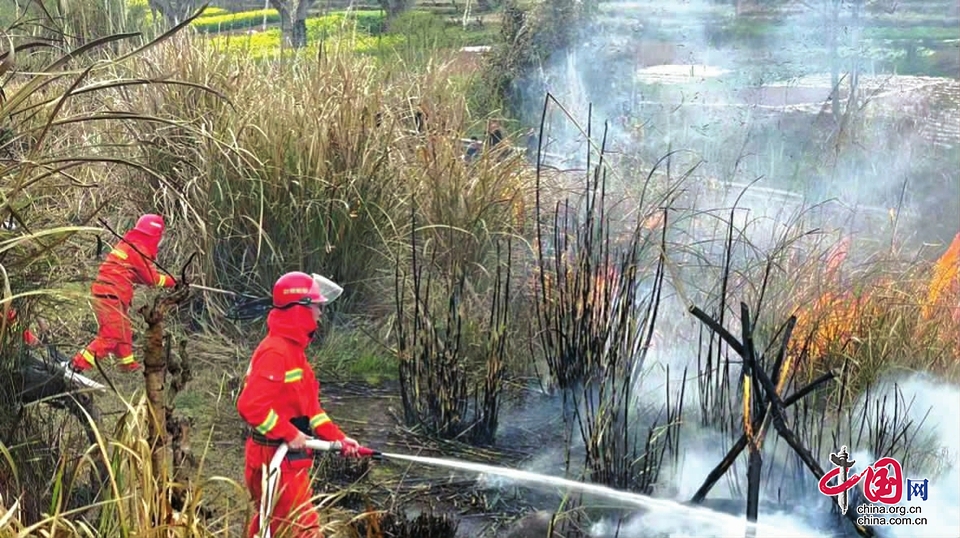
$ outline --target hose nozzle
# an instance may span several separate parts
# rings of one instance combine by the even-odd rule
[[[314,439],[310,439],[306,443],[307,448],[319,451],[333,452],[342,453],[343,449],[343,445],[338,441],[333,442]],[[377,460],[382,459],[382,453],[367,447],[359,446],[357,455],[360,457],[368,457]]]
[[[382,460],[383,456],[381,452],[367,447],[361,446],[358,450],[358,455],[361,457],[368,457],[375,460]]]

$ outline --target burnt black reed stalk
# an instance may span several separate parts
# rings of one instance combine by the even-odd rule
[[[929,415],[931,409],[926,410],[922,418],[917,422],[909,418],[915,400],[907,401],[899,385],[895,384],[892,395],[873,398],[871,394],[872,388],[868,386],[863,398],[864,403],[844,413],[844,420],[836,421],[830,436],[835,449],[841,445],[853,446],[868,450],[877,457],[890,456],[906,459],[917,453],[914,447],[920,429]],[[889,404],[892,403],[892,409],[888,412]]]
[[[682,387],[677,398],[671,398],[669,382],[667,404],[644,434],[636,425],[634,388],[653,335],[664,287],[667,219],[665,214],[656,263],[651,275],[641,274],[641,264],[648,262],[647,247],[654,245],[640,215],[624,234],[616,234],[607,211],[607,185],[605,165],[607,132],[606,124],[595,165],[590,151],[581,206],[566,200],[556,204],[549,236],[542,231],[544,221],[538,184],[537,199],[539,291],[537,305],[540,346],[553,383],[562,393],[568,435],[578,432],[585,446],[584,465],[591,481],[620,489],[650,493],[668,449],[676,455],[684,393]],[[594,134],[588,120],[587,138]],[[610,235],[622,236],[618,242]]]
[[[736,408],[735,401],[731,396],[730,377],[731,363],[724,348],[728,343],[711,330],[705,335],[701,326],[700,340],[701,345],[698,351],[698,383],[701,418],[701,425],[718,429],[722,433],[729,433],[737,430],[741,409]],[[713,316],[722,327],[727,316],[727,300],[731,292],[731,276],[734,271],[735,247],[754,248],[735,226],[735,219],[742,197],[759,178],[752,181],[741,191],[724,221],[726,233],[723,238],[723,250],[720,271],[718,302]],[[743,425],[747,429],[748,437],[752,435],[750,415],[756,415],[762,407],[761,399],[752,378],[748,364],[741,364],[741,388],[751,392]],[[775,254],[770,254],[767,258],[760,286],[753,324],[757,325],[773,271],[777,264],[774,259]]]
[[[385,538],[447,538],[455,536],[460,523],[450,516],[442,514],[433,514],[425,512],[411,519],[399,511],[390,511],[381,512],[371,512],[366,517],[358,518],[349,524],[356,537]]]
[[[503,290],[503,294],[494,293],[488,322],[487,339],[488,345],[486,361],[486,374],[482,383],[474,392],[476,416],[471,436],[476,443],[483,444],[493,443],[497,429],[501,395],[505,371],[505,362],[507,337],[506,333],[510,317],[510,288],[512,261],[512,242],[508,240],[506,248],[507,257],[506,267],[498,263],[495,275],[494,290]],[[501,259],[501,245],[499,241],[496,246],[497,261]]]
[[[497,267],[484,342],[481,346],[486,374],[471,392],[468,362],[476,357],[467,356],[467,347],[463,330],[466,303],[470,298],[465,297],[466,269],[457,263],[445,275],[436,262],[436,250],[432,251],[430,264],[423,264],[422,259],[427,253],[421,252],[417,242],[415,217],[412,215],[411,237],[412,307],[407,306],[407,279],[401,270],[401,262],[397,260],[395,274],[396,328],[401,395],[405,424],[420,427],[427,435],[482,444],[493,443],[496,434],[504,374],[506,349],[506,331],[509,324],[509,287],[512,259],[510,242],[506,246],[507,264],[501,263],[502,250],[497,242]],[[440,297],[433,296],[435,280],[441,280]],[[446,306],[442,314],[435,305],[442,297]]]
[[[730,384],[731,362],[728,357],[714,358],[716,347],[715,341],[719,339],[717,335],[705,327],[701,327],[699,337],[700,346],[698,348],[697,362],[699,374],[698,381],[700,416],[700,422],[703,427],[713,427],[723,434],[729,433],[735,429],[735,423],[738,411],[734,409],[730,392]]]

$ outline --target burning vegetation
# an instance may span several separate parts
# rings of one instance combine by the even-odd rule
[[[947,344],[951,343],[955,345],[955,357],[960,357],[960,233],[958,233],[946,251],[937,261],[933,268],[932,274],[927,291],[927,300],[922,309],[922,316],[924,321],[932,324],[932,329],[936,331],[941,341]]]
[[[850,242],[846,239],[828,254],[822,281],[797,295],[801,306],[797,310],[796,342],[791,348],[791,355],[796,361],[803,357],[803,369],[811,376],[836,367],[849,358],[864,368],[871,368],[882,356],[904,360],[900,354],[919,353],[931,362],[926,366],[940,373],[955,371],[960,353],[960,309],[960,233],[934,263],[919,263],[897,270],[882,272],[873,267],[873,272],[843,270]],[[886,336],[878,333],[885,330],[892,331],[901,339],[900,345],[892,345]]]

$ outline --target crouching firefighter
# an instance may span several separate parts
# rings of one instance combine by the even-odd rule
[[[313,454],[304,444],[310,436],[327,441],[340,441],[344,456],[357,457],[360,446],[356,441],[347,437],[322,409],[319,399],[319,384],[304,353],[318,327],[322,305],[328,302],[314,278],[303,272],[289,272],[277,280],[272,291],[273,307],[267,317],[268,333],[253,353],[237,403],[238,413],[253,430],[245,445],[245,483],[256,505],[255,515],[248,531],[248,536],[255,537],[260,529],[259,511],[265,472],[279,445],[285,441],[290,449],[280,467],[280,476],[270,526],[271,536],[288,536],[298,538],[322,538],[318,514],[310,500],[313,496],[309,476]]]
[[[133,297],[135,284],[159,287],[174,287],[177,283],[172,276],[159,274],[154,265],[165,227],[161,215],[147,214],[140,217],[134,228],[126,233],[118,244],[113,248],[99,268],[97,276],[91,288],[94,309],[99,327],[96,338],[73,357],[71,364],[73,371],[82,372],[94,367],[95,362],[111,355],[115,357],[121,370],[132,372],[140,369],[140,364],[134,359],[132,341],[132,328],[128,313]]]

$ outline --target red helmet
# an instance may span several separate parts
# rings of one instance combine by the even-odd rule
[[[285,274],[278,279],[274,285],[272,293],[273,297],[273,307],[282,308],[297,304],[307,305],[312,304],[321,304],[324,300],[317,282],[308,274],[296,271]]]
[[[139,218],[134,229],[150,237],[157,237],[162,235],[164,231],[164,220],[162,216],[155,214],[145,214]]]

